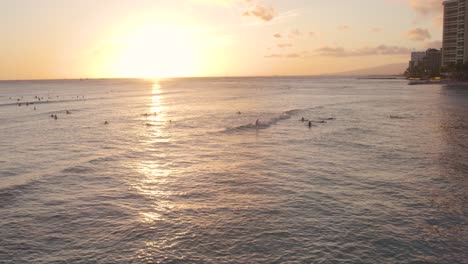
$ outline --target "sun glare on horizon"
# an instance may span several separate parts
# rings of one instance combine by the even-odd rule
[[[120,44],[113,53],[113,58],[109,58],[112,62],[107,67],[110,75],[118,77],[137,78],[156,78],[179,77],[189,77],[197,74],[197,68],[199,53],[196,48],[195,41],[195,35],[188,29],[180,26],[148,24],[128,31],[121,36]]]

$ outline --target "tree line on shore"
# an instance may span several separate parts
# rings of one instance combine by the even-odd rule
[[[463,63],[453,64],[436,69],[429,67],[425,63],[421,63],[417,65],[410,65],[405,72],[404,76],[408,78],[418,78],[422,79],[441,78],[450,80],[463,81],[468,81],[468,63]]]

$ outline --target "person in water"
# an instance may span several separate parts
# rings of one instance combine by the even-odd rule
[[[305,121],[304,117],[302,117],[301,120],[303,123]]]
[[[260,125],[260,123],[259,119],[257,119],[255,125],[256,123],[256,128],[258,129]]]
[[[308,123],[308,127],[311,128],[312,126],[312,122],[310,120]]]

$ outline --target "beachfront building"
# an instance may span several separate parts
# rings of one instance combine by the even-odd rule
[[[453,65],[459,63],[464,63],[468,62],[468,27],[466,26],[468,21],[468,0],[447,0],[443,2],[444,8],[443,31],[443,41],[442,64],[444,66]]]
[[[440,74],[442,63],[442,54],[441,50],[431,48],[423,52],[412,52],[411,56],[411,60],[409,63],[409,67],[406,74],[411,77],[419,77],[436,76]]]
[[[411,55],[411,61],[409,63],[409,67],[414,67],[419,66],[421,62],[422,62],[426,55],[426,52],[412,52]]]
[[[442,61],[442,53],[440,50],[436,49],[429,49],[424,53],[426,54],[423,60],[423,64],[426,69],[429,73],[435,74],[439,74],[440,72]]]

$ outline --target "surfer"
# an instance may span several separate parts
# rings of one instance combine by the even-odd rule
[[[308,127],[311,128],[312,126],[312,121],[309,121],[308,123]]]
[[[256,128],[258,129],[260,125],[260,123],[259,119],[257,119],[255,125],[256,123]]]
[[[301,119],[302,122],[305,122],[305,118],[303,116]]]

